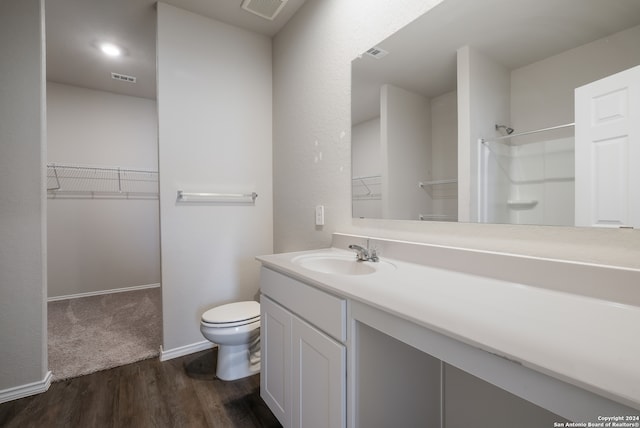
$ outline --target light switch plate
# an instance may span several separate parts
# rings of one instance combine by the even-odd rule
[[[323,226],[325,222],[324,217],[324,207],[323,205],[319,205],[315,207],[315,225],[318,226]]]

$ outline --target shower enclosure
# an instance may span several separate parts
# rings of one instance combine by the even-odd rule
[[[500,137],[479,140],[479,218],[481,222],[523,224],[563,225],[570,226],[574,224],[575,175],[574,136],[574,125],[572,123],[542,129],[523,132],[513,132]]]

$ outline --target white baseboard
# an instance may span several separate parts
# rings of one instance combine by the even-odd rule
[[[0,403],[6,402],[45,392],[49,389],[52,378],[52,372],[48,370],[43,380],[2,390],[0,390]]]
[[[159,283],[155,283],[153,284],[149,284],[137,286],[128,287],[90,292],[81,293],[69,295],[49,297],[47,300],[48,302],[64,300],[85,297],[101,295],[116,293],[133,291],[154,288],[160,287],[162,285]]]
[[[186,355],[187,355],[216,347],[213,343],[205,340],[205,341],[193,343],[191,344],[168,350],[163,350],[162,345],[160,348],[160,361],[165,361]]]

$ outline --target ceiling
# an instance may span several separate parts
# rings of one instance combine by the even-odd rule
[[[515,69],[640,24],[640,1],[636,0],[468,0],[446,0],[396,33],[376,45],[390,53],[378,59],[365,55],[352,63],[352,123],[358,123],[379,116],[380,102],[380,85],[389,83],[431,98],[456,89],[456,50],[468,44],[509,69]]]
[[[45,0],[47,80],[50,81],[133,96],[156,99],[156,0]],[[277,33],[295,13],[306,0],[289,0],[273,21],[262,18],[241,8],[242,0],[164,0],[170,5],[271,37]],[[122,47],[125,54],[115,58],[106,57],[96,45],[101,42],[110,42]],[[137,77],[136,83],[112,80],[111,72]]]

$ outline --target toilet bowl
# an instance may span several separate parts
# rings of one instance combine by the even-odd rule
[[[258,373],[260,369],[260,303],[253,301],[243,301],[219,306],[208,310],[202,316],[200,330],[205,338],[218,345],[216,375],[219,379],[227,381],[239,379]]]

